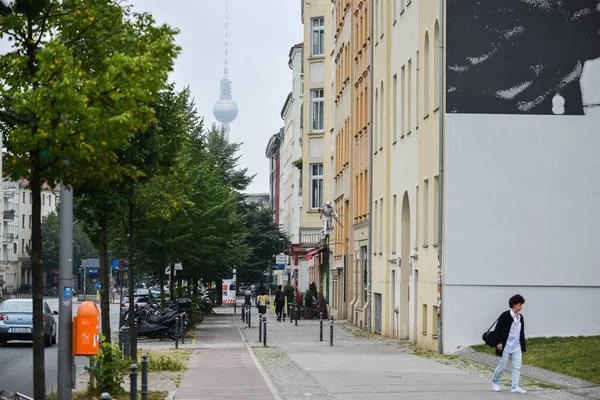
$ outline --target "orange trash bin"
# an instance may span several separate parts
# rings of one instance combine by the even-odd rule
[[[73,318],[73,355],[83,356],[98,355],[100,343],[100,322],[99,318],[100,314],[98,307],[94,302],[86,301],[80,305],[77,312],[77,316]]]

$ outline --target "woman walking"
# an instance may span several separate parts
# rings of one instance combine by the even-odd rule
[[[525,333],[524,319],[521,313],[525,300],[520,294],[512,296],[509,300],[509,305],[510,309],[504,312],[499,316],[494,333],[494,337],[496,344],[496,354],[500,357],[498,365],[495,370],[492,382],[492,389],[497,392],[500,391],[500,380],[502,373],[510,359],[512,359],[512,383],[511,392],[524,394],[528,392],[519,386],[520,374],[520,370],[522,362],[522,356],[526,351]]]

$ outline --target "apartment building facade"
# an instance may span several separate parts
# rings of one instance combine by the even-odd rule
[[[596,304],[600,299],[600,275],[592,249],[600,215],[596,205],[600,199],[600,172],[597,162],[600,140],[595,132],[600,124],[600,52],[589,42],[589,32],[599,32],[600,10],[590,6],[543,7],[539,5],[514,8],[514,2],[500,1],[506,5],[464,0],[434,1],[374,0],[373,5],[373,149],[372,216],[371,281],[372,287],[371,330],[387,336],[407,338],[421,346],[448,354],[460,346],[481,343],[481,334],[507,306],[507,298],[518,292],[528,299],[525,310],[530,336],[592,335],[599,329],[600,313],[595,307],[569,312],[566,304]],[[559,58],[550,57],[543,49],[562,45],[551,37],[538,36],[540,48],[526,47],[528,36],[557,29],[556,23],[574,39],[571,48]],[[551,312],[566,315],[562,324],[553,323],[547,303],[558,304]],[[526,29],[513,29],[515,20]],[[537,33],[527,28],[535,24]]]
[[[270,201],[269,205],[273,213],[273,220],[276,226],[283,230],[283,221],[281,217],[283,208],[281,201],[281,193],[282,189],[281,184],[281,175],[282,175],[280,163],[281,159],[281,151],[282,139],[284,132],[284,128],[281,128],[277,133],[271,136],[267,145],[265,152],[265,157],[269,159],[269,179]]]
[[[373,113],[372,146],[371,151],[373,176],[378,178],[372,180],[370,186],[372,203],[371,238],[372,247],[368,255],[371,259],[371,310],[370,327],[371,331],[384,335],[390,335],[391,320],[390,316],[392,312],[390,301],[391,287],[390,283],[391,273],[389,254],[390,184],[390,178],[388,171],[391,141],[389,118],[390,101],[389,88],[391,60],[391,23],[389,17],[391,13],[391,2],[383,0],[373,0],[373,48],[372,80],[374,96],[372,100]]]
[[[304,76],[304,46],[302,42],[291,47],[288,56],[288,66],[292,71],[292,90],[285,99],[281,112],[281,116],[284,121],[281,152],[282,188],[281,197],[284,232],[289,236],[291,245],[286,251],[286,270],[291,282],[297,283],[300,289],[308,288],[308,264],[301,243],[301,218],[303,193],[302,170],[303,144]]]
[[[340,319],[346,319],[348,314],[348,299],[353,297],[353,275],[348,267],[353,265],[352,238],[352,183],[353,179],[352,162],[352,106],[354,95],[354,88],[352,76],[353,23],[352,2],[348,0],[336,0],[333,4],[333,21],[332,25],[334,42],[333,59],[332,98],[332,136],[331,167],[333,172],[332,189],[335,207],[340,219],[340,223],[333,223],[333,237],[330,241],[331,258],[332,262],[331,277],[331,312],[334,317]]]
[[[305,110],[303,114],[302,172],[303,188],[301,222],[301,249],[309,262],[309,284],[315,282],[319,291],[330,301],[330,255],[328,243],[324,242],[320,233],[323,226],[319,210],[328,200],[333,203],[331,154],[332,104],[331,96],[333,39],[332,34],[332,0],[316,0],[302,3],[302,22],[304,26],[304,88]]]
[[[371,135],[371,74],[372,70],[371,61],[371,0],[352,0],[352,12],[353,18],[352,29],[351,62],[353,91],[351,109],[351,118],[352,134],[350,140],[352,148],[351,152],[352,194],[351,198],[352,250],[353,257],[351,286],[348,319],[362,329],[367,327],[369,304],[369,285],[370,279],[368,263],[370,259],[369,255],[370,169]]]
[[[0,257],[0,288],[4,288],[9,289],[18,288],[18,276],[19,232],[19,218],[20,214],[19,209],[19,183],[6,180],[2,182],[3,205],[2,212],[3,218],[0,235],[2,242]]]
[[[18,262],[18,268],[16,288],[24,284],[31,285],[32,281],[31,268],[31,260],[29,252],[31,245],[32,223],[32,203],[33,199],[31,190],[29,189],[27,180],[22,180],[18,182],[19,192],[18,191],[19,211],[20,215],[16,215],[18,222],[18,242],[17,246]],[[41,192],[41,198],[42,202],[41,211],[42,220],[46,216],[52,212],[57,210],[57,206],[60,200],[60,187],[53,188],[43,184]],[[57,284],[58,273],[54,274],[47,274],[45,285],[50,285]]]

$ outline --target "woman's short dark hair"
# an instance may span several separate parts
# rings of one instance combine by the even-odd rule
[[[521,304],[525,304],[525,300],[524,297],[519,294],[516,294],[509,299],[509,307],[513,309],[514,305]]]

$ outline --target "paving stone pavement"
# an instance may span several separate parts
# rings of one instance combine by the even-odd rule
[[[323,343],[319,339],[319,320],[299,321],[297,325],[289,322],[277,322],[269,312],[267,323],[267,348],[258,342],[256,308],[252,308],[253,322],[250,328],[240,320],[239,315],[235,320],[256,358],[273,383],[281,399],[289,400],[304,399],[334,399],[345,400],[369,398],[374,400],[401,399],[451,400],[455,399],[478,400],[515,398],[506,385],[500,393],[491,391],[491,371],[487,368],[481,371],[482,367],[467,369],[460,368],[449,361],[424,358],[413,354],[409,346],[392,341],[369,339],[355,336],[336,322],[334,326],[334,346],[329,346],[329,321],[325,321]],[[547,389],[533,385],[528,387],[530,397],[551,400],[577,400],[585,398],[562,390]],[[502,383],[508,383],[510,375],[506,374]]]

